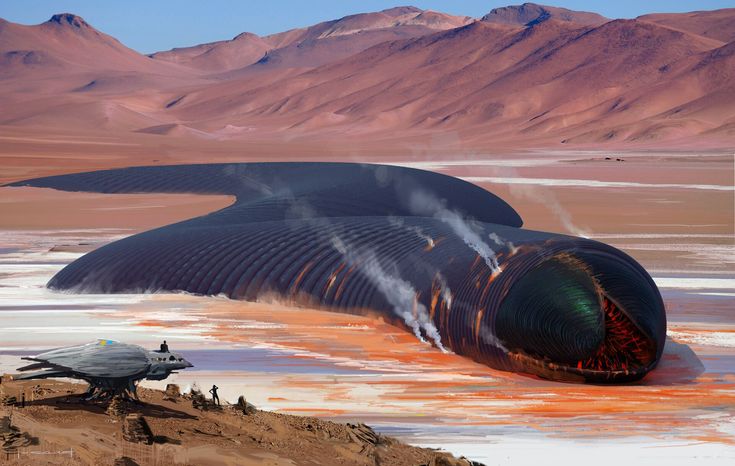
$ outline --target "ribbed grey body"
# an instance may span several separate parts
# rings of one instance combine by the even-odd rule
[[[235,204],[214,213],[125,238],[93,251],[64,268],[48,283],[51,288],[87,292],[141,292],[178,291],[253,300],[267,294],[343,312],[377,312],[435,343],[499,369],[528,372],[551,378],[597,381],[619,381],[639,378],[655,366],[662,351],[665,334],[665,314],[658,290],[642,267],[620,251],[592,240],[520,229],[521,217],[501,199],[478,187],[452,177],[424,171],[389,166],[329,163],[251,163],[142,167],[42,178],[13,184],[109,193],[186,192],[235,195]],[[514,286],[532,271],[542,289],[531,303],[513,296]],[[645,349],[631,356],[639,339]]]

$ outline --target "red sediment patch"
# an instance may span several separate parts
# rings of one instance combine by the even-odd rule
[[[146,320],[136,321],[136,325],[144,327],[166,327],[170,326],[171,322],[169,321],[156,321]]]
[[[413,335],[374,316],[352,315],[274,304],[246,303],[222,300],[206,300],[206,307],[196,310],[198,316],[206,315],[215,326],[203,330],[204,334],[222,341],[252,345],[268,344],[300,351],[299,360],[314,358],[314,365],[324,364],[317,358],[326,357],[338,363],[349,362],[351,367],[370,369],[361,375],[284,375],[276,382],[284,388],[303,391],[340,405],[338,409],[311,409],[308,400],[301,405],[284,397],[275,396],[268,402],[286,404],[285,411],[328,417],[337,416],[384,415],[387,419],[410,418],[420,415],[428,419],[441,419],[445,424],[482,425],[523,425],[556,436],[580,437],[604,429],[609,436],[666,435],[684,439],[730,444],[727,435],[716,430],[717,419],[700,415],[730,411],[735,404],[735,374],[702,374],[688,384],[666,384],[666,376],[644,380],[636,384],[619,386],[569,385],[493,370],[460,356],[442,353],[428,345],[419,343]],[[262,322],[276,325],[236,328],[231,324],[239,320]],[[158,326],[186,327],[202,324],[194,321],[162,322]],[[664,353],[664,361],[681,364],[676,353]],[[385,407],[386,414],[364,410],[366,405]],[[142,325],[150,326],[156,322],[148,319]],[[621,337],[620,342],[631,342]]]

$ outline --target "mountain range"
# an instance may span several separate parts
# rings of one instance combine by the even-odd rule
[[[387,139],[455,134],[472,146],[537,146],[606,144],[654,144],[675,145],[682,142],[726,146],[735,141],[735,8],[677,14],[651,14],[632,19],[609,19],[597,14],[528,3],[494,9],[479,19],[405,7],[355,15],[262,37],[246,32],[226,40],[142,55],[72,14],[57,14],[43,24],[27,26],[0,20],[0,127],[6,131],[21,128],[78,132],[92,131],[129,132],[202,139],[324,140]]]

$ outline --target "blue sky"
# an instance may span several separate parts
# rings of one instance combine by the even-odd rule
[[[45,21],[54,13],[67,12],[78,14],[96,28],[117,38],[130,47],[144,53],[231,38],[244,31],[265,35],[361,12],[375,11],[395,6],[411,4],[415,6],[459,15],[482,16],[495,7],[521,3],[523,1],[467,0],[461,1],[439,0],[399,0],[395,1],[373,0],[350,1],[346,0],[269,0],[260,2],[227,0],[139,0],[111,1],[89,0],[0,0],[0,18],[24,24],[35,24]],[[559,0],[538,3],[596,12],[611,18],[630,18],[653,12],[677,12],[734,7],[735,0],[638,0],[596,1]]]

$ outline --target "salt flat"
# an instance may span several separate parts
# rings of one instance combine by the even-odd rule
[[[247,303],[177,294],[159,295],[77,295],[47,291],[43,286],[54,273],[86,251],[129,234],[177,220],[155,216],[161,205],[174,204],[177,217],[186,218],[229,204],[228,198],[183,202],[176,198],[141,198],[52,192],[40,193],[2,187],[1,213],[5,214],[0,235],[0,366],[3,371],[13,370],[21,354],[98,338],[112,338],[154,347],[164,338],[175,348],[194,355],[197,367],[171,379],[183,386],[218,384],[224,399],[234,401],[240,393],[263,408],[342,419],[359,419],[413,443],[444,448],[482,461],[519,464],[554,451],[564,452],[571,465],[584,462],[593,447],[618,458],[693,459],[709,464],[726,464],[735,457],[732,439],[735,420],[735,272],[732,191],[691,189],[690,184],[733,186],[726,171],[729,159],[701,159],[676,165],[653,179],[645,179],[646,167],[658,163],[643,154],[634,187],[550,184],[519,190],[506,183],[481,184],[509,201],[525,217],[526,227],[571,233],[577,230],[627,251],[647,268],[659,286],[667,306],[669,326],[667,347],[660,367],[638,384],[611,387],[561,384],[492,370],[454,354],[445,354],[380,320],[295,307],[287,302]],[[432,167],[463,178],[485,170],[508,170],[507,166],[486,161],[475,164],[438,163]],[[591,180],[609,176],[599,160],[580,162]],[[23,217],[53,201],[55,207],[33,225],[21,226]],[[536,163],[514,164],[502,177],[528,177],[521,171],[535,169]],[[138,216],[139,222],[125,229],[124,222],[141,210],[154,214]],[[664,190],[647,186],[658,183],[677,184]],[[25,201],[24,211],[7,207]],[[571,163],[552,159],[550,166]]]

